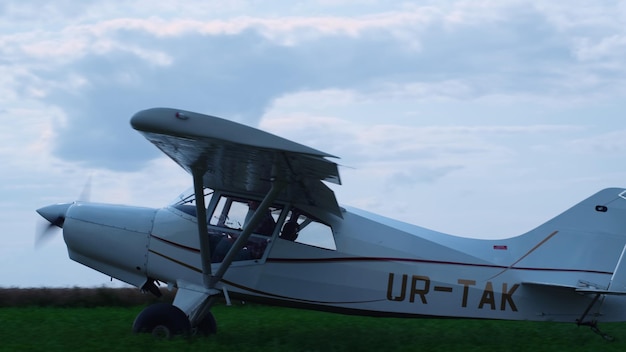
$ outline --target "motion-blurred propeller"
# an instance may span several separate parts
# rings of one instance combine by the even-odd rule
[[[73,203],[61,203],[59,204],[49,205],[36,210],[40,215],[48,221],[48,223],[39,225],[36,233],[35,242],[35,247],[39,247],[46,240],[50,239],[56,231],[56,228],[62,228],[65,221],[66,212]],[[90,197],[91,189],[91,176],[90,176],[84,186],[78,199],[80,202],[88,202]]]

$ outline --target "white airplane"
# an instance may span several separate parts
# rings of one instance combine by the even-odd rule
[[[158,282],[177,289],[173,304],[160,303],[146,307],[136,318],[132,330],[166,336],[192,332],[215,333],[218,327],[210,310],[217,298],[235,298],[310,309],[374,316],[475,318],[569,322],[588,326],[608,339],[597,327],[598,322],[626,321],[626,190],[614,188],[601,191],[526,234],[508,239],[484,240],[456,237],[339,205],[333,193],[323,182],[341,184],[336,163],[328,159],[331,155],[238,123],[206,115],[164,107],[137,112],[131,119],[132,126],[193,176],[193,190],[161,209],[80,202],[50,205],[36,211],[54,226],[62,227],[70,259],[159,296]]]

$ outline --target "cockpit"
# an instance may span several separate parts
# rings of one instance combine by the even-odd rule
[[[276,238],[302,244],[330,250],[336,250],[335,243],[331,227],[325,224],[303,211],[295,207],[291,207],[287,204],[274,204],[264,211],[261,220],[256,226],[246,244],[235,257],[235,261],[262,260],[268,251],[270,242]],[[211,261],[217,263],[222,261],[261,203],[261,199],[255,199],[243,196],[215,192],[210,189],[204,189],[205,201],[207,208],[207,223],[210,245],[212,254]],[[169,207],[193,217],[197,217],[194,191],[190,189],[179,196]]]

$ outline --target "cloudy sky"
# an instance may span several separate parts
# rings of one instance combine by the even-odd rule
[[[342,186],[334,187],[339,202],[440,231],[469,237],[492,238],[522,234],[604,187],[626,186],[626,4],[619,1],[536,2],[511,0],[398,2],[373,0],[251,1],[37,1],[5,0],[0,5],[0,191],[1,246],[0,251],[0,286],[95,286],[119,284],[68,259],[61,235],[35,248],[35,231],[42,221],[34,210],[47,204],[76,200],[89,178],[93,201],[162,207],[191,185],[191,178],[130,127],[128,120],[138,110],[153,107],[174,107],[219,116],[254,126],[341,157]]]

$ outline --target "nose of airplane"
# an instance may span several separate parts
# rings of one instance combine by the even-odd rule
[[[36,210],[39,214],[49,222],[51,226],[63,227],[67,211],[73,203],[61,203],[59,204],[49,205]]]

